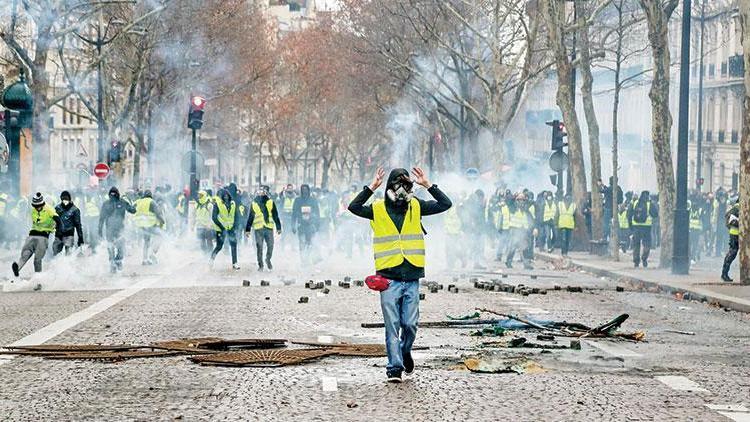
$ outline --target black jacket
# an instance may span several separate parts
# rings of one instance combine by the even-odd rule
[[[309,193],[303,194],[295,198],[292,215],[292,228],[299,228],[303,226],[306,228],[310,228],[314,230],[317,228],[320,216],[318,202],[314,197],[313,199]],[[310,209],[308,215],[303,214],[303,207],[309,207]]]
[[[435,200],[426,201],[421,199],[417,199],[420,204],[421,216],[425,216],[437,214],[447,210],[453,205],[450,200],[435,184],[427,190]],[[403,281],[414,281],[424,277],[424,268],[419,268],[405,260],[402,264],[396,267],[384,269],[376,272],[377,274],[392,280]],[[366,218],[372,220],[374,217],[372,205],[364,205],[374,193],[367,185],[352,201],[349,205],[348,210],[359,217]],[[389,216],[399,230],[402,228],[406,213],[407,208],[400,208],[395,206],[386,196],[386,210]],[[394,176],[393,171],[389,177],[388,186],[390,185]]]
[[[264,216],[264,220],[268,222],[268,212],[266,206],[266,202],[270,199],[268,196],[258,197],[256,196],[253,201],[253,202],[258,204]],[[272,208],[272,213],[271,217],[275,224],[277,231],[281,231],[282,228],[278,213],[276,205],[274,201]],[[246,225],[246,232],[250,232],[252,228],[254,219],[255,217],[255,213],[251,203],[249,210],[248,219]]]
[[[111,198],[103,203],[100,213],[98,230],[101,237],[104,226],[106,225],[106,235],[107,240],[115,240],[121,233],[124,227],[124,222],[125,214],[128,213],[135,214],[136,210],[135,207],[128,202],[120,198],[117,199]]]
[[[70,236],[72,236],[77,233],[79,243],[83,243],[83,238],[80,211],[72,202],[66,207],[61,203],[55,207],[56,212],[60,218],[61,222],[60,226],[54,235],[59,238]]]

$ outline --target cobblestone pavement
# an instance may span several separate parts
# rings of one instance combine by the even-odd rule
[[[417,371],[401,385],[385,384],[385,358],[328,358],[302,365],[279,368],[226,368],[198,366],[181,357],[133,360],[117,363],[45,360],[29,357],[0,360],[0,420],[342,420],[477,421],[505,419],[521,421],[557,420],[694,421],[748,420],[750,414],[750,324],[748,315],[646,292],[615,291],[616,282],[578,272],[557,270],[539,261],[535,271],[489,269],[481,271],[437,272],[427,276],[448,286],[456,276],[459,293],[428,293],[421,305],[421,321],[443,320],[446,314],[462,315],[479,306],[543,319],[566,320],[598,325],[621,313],[631,314],[622,331],[646,331],[645,343],[584,340],[582,350],[482,349],[481,343],[495,339],[469,336],[467,329],[419,329],[417,345],[430,348],[415,353]],[[201,256],[183,251],[163,251],[163,260],[172,264],[145,268],[127,263],[124,276],[103,276],[87,271],[99,258],[83,259],[81,275],[34,277],[43,290],[0,293],[0,341],[10,344],[58,320],[71,324],[46,342],[53,343],[140,343],[184,337],[217,336],[228,338],[259,337],[317,340],[323,336],[349,342],[382,342],[382,329],[362,329],[360,323],[381,321],[378,296],[364,287],[340,288],[335,284],[344,276],[362,277],[372,264],[356,259],[330,273],[313,268],[305,273],[278,259],[280,271],[259,274],[247,268],[234,273],[223,255],[212,271]],[[525,356],[543,367],[539,374],[475,374],[464,369],[463,358],[491,352],[498,356]],[[529,296],[473,289],[471,277],[551,289],[561,285],[562,290]],[[325,295],[303,288],[309,278],[334,280],[330,294]],[[564,291],[567,285],[586,287],[581,294]],[[99,302],[109,306],[94,314],[87,311]],[[54,263],[51,273],[76,264]],[[310,297],[310,304],[296,303],[302,295]],[[667,330],[693,331],[695,335],[678,334]],[[270,280],[271,286],[260,287],[260,279]],[[282,279],[295,280],[294,285],[284,286]],[[242,287],[242,280],[250,280],[251,287]],[[734,406],[730,411],[716,406]]]

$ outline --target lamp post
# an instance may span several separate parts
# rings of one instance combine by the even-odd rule
[[[30,129],[33,122],[33,97],[30,89],[26,83],[24,69],[21,68],[18,81],[8,86],[2,94],[2,104],[6,108],[4,118],[6,140],[8,144],[8,177],[11,193],[15,195],[22,193],[22,178],[26,177],[25,182],[30,185],[30,168],[26,168],[22,173],[21,140],[22,136],[30,137],[31,133]]]
[[[690,36],[691,0],[683,0],[682,29],[680,73],[679,102],[678,139],[677,149],[676,200],[674,213],[672,274],[688,275],[689,271],[689,217],[687,208],[688,172],[688,140],[689,96]]]
[[[704,68],[704,40],[705,6],[706,0],[701,0],[701,7],[700,40],[699,55],[700,53],[699,64],[699,80],[698,95],[697,126],[696,149],[696,176],[695,185],[697,190],[700,191],[702,186],[702,182],[700,182],[702,175],[702,151],[703,129],[702,121],[703,105],[703,90]]]

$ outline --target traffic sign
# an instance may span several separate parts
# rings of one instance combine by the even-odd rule
[[[110,167],[105,163],[98,163],[94,168],[94,174],[98,179],[103,180],[107,178],[109,176],[110,172]]]
[[[552,153],[549,160],[549,165],[552,170],[558,172],[567,170],[569,166],[569,161],[568,157],[566,153],[559,149]]]

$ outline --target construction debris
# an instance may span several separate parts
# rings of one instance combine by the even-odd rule
[[[307,303],[309,302],[309,298],[305,296],[303,296],[299,298],[298,303]]]

